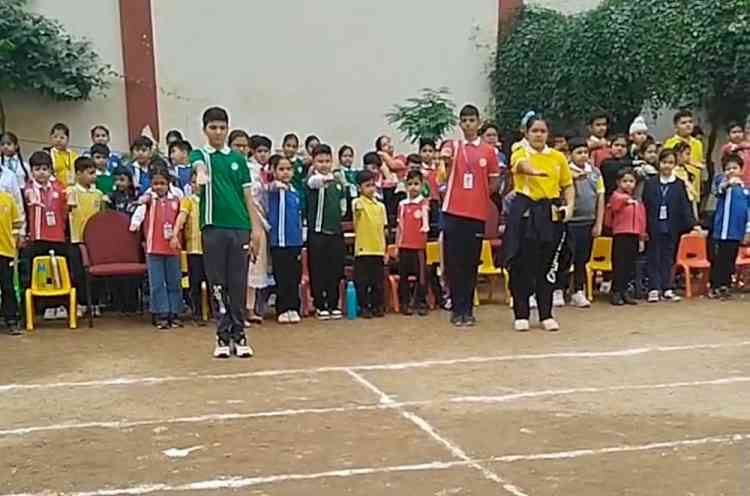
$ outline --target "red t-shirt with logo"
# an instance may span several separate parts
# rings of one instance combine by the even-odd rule
[[[60,182],[51,179],[46,186],[42,186],[32,179],[28,184],[24,191],[29,214],[29,223],[28,228],[30,241],[42,241],[64,243],[67,218],[67,201],[64,189]]]
[[[448,181],[442,210],[446,213],[457,216],[484,221],[488,219],[490,198],[489,185],[489,178],[500,176],[500,170],[495,149],[477,139],[473,142],[455,141],[445,142],[443,150],[449,149],[453,157],[453,163]]]
[[[400,202],[398,212],[399,239],[396,241],[399,248],[418,250],[425,250],[429,228],[429,201],[420,195],[414,199],[405,199]]]
[[[145,226],[144,232],[146,240],[146,253],[153,255],[157,255],[176,256],[180,255],[180,251],[170,248],[170,242],[171,238],[178,235],[175,229],[180,208],[180,199],[170,193],[162,197],[158,197],[154,194],[147,200],[148,208],[146,218],[144,222]]]

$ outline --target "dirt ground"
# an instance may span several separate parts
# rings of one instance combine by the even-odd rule
[[[257,356],[249,361],[212,359],[213,329],[192,327],[172,332],[155,331],[143,320],[100,319],[94,329],[65,330],[60,324],[47,325],[24,337],[0,337],[0,495],[51,495],[104,496],[146,494],[315,496],[579,495],[671,495],[742,496],[750,494],[750,299],[722,303],[704,300],[616,309],[602,303],[589,310],[562,309],[562,333],[512,333],[510,309],[495,303],[478,308],[479,326],[471,331],[450,328],[446,313],[436,312],[426,318],[391,316],[383,320],[327,323],[309,321],[292,328],[269,323],[252,331],[251,338]]]

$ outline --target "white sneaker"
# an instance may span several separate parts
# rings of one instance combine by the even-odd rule
[[[600,286],[600,292],[603,294],[608,294],[611,292],[612,286],[612,282],[610,281],[602,281],[601,285]]]
[[[334,320],[339,320],[343,318],[343,314],[340,310],[336,309],[336,310],[331,311],[331,319]]]
[[[521,319],[514,321],[514,330],[520,332],[526,332],[530,330],[530,325],[529,320]]]
[[[672,302],[677,302],[681,301],[681,297],[677,296],[674,292],[673,290],[668,290],[664,292],[663,297],[664,300]]]
[[[246,337],[244,337],[239,341],[234,343],[234,349],[235,355],[239,358],[250,358],[253,356],[254,352],[248,342]]]
[[[542,325],[545,331],[554,332],[561,330],[558,322],[554,319],[547,319],[542,322]]]
[[[102,307],[99,305],[98,305],[94,307],[94,316],[97,317],[101,317],[102,313]]]
[[[287,311],[278,316],[277,320],[279,324],[289,324],[291,323],[290,316],[290,312]]]
[[[78,305],[77,308],[77,316],[80,318],[84,316],[87,310],[87,307],[83,305]]]
[[[563,290],[558,289],[553,292],[553,306],[556,307],[564,307],[565,305],[565,299]]]
[[[331,319],[331,315],[328,311],[324,310],[316,310],[316,318],[321,321],[326,321]]]
[[[61,306],[56,309],[55,315],[55,319],[58,320],[67,320],[69,316],[67,309],[63,306]],[[80,313],[79,316],[80,318]]]
[[[298,312],[296,311],[290,311],[289,314],[289,322],[293,324],[299,324],[302,320]]]
[[[225,359],[230,358],[231,354],[231,346],[227,343],[221,340],[222,339],[218,339],[213,354],[214,358],[221,359]]]
[[[586,297],[583,291],[577,291],[571,295],[571,303],[573,307],[580,308],[587,308],[591,307],[591,303]]]
[[[529,298],[529,305],[530,309],[537,309],[538,307],[537,301],[535,295],[531,295]]]
[[[57,309],[51,308],[47,308],[44,312],[44,320],[53,320],[57,319]]]
[[[660,300],[659,291],[657,290],[651,290],[653,291],[649,291],[648,296],[648,300],[647,298],[648,303],[658,303]]]

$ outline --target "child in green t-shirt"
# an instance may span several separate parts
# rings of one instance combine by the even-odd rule
[[[104,194],[106,195],[112,193],[114,189],[114,179],[108,169],[108,165],[110,154],[110,150],[108,146],[103,144],[94,144],[90,150],[90,154],[94,162],[96,169],[96,188]]]

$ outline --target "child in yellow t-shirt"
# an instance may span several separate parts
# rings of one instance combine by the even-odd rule
[[[13,263],[16,258],[20,235],[20,231],[23,224],[23,217],[13,197],[8,192],[0,192],[0,299],[2,303],[2,312],[8,332],[14,335],[20,334],[17,323],[18,305],[14,288],[13,277]]]
[[[100,212],[102,207],[103,193],[96,188],[96,168],[93,160],[88,157],[80,157],[75,162],[76,184],[67,189],[66,194],[69,213],[69,228],[71,245],[69,257],[72,267],[73,280],[77,289],[79,307],[78,312],[81,316],[85,311],[84,303],[87,293],[86,279],[79,245],[84,242],[84,233],[86,225],[91,217]],[[97,307],[95,310],[98,317],[101,310]]]
[[[67,125],[60,123],[56,123],[52,128],[50,132],[50,154],[53,160],[53,169],[55,178],[64,186],[71,185],[75,183],[76,176],[74,167],[79,154],[68,148],[70,136],[70,130]]]
[[[187,254],[190,295],[194,321],[199,325],[204,325],[202,318],[202,284],[208,282],[203,261],[202,235],[200,229],[200,198],[198,193],[197,176],[194,168],[191,179],[191,194],[186,196],[181,200],[180,211],[175,228],[176,233],[183,232],[184,243],[183,247]],[[172,240],[176,247],[180,246],[179,236],[174,236]]]

